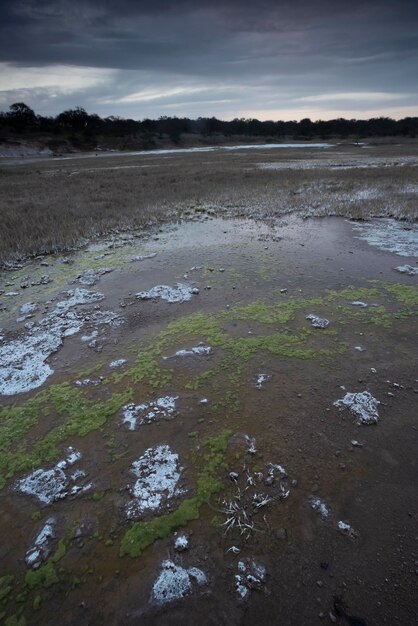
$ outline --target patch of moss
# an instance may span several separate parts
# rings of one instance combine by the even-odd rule
[[[160,355],[184,345],[186,341],[203,340],[215,348],[219,348],[221,359],[216,366],[198,374],[184,383],[185,389],[197,389],[210,381],[214,392],[219,391],[220,378],[229,384],[230,405],[238,408],[243,367],[257,352],[264,352],[286,358],[307,359],[317,357],[321,359],[334,357],[347,350],[347,345],[332,335],[332,331],[318,331],[307,325],[294,331],[273,327],[294,321],[300,312],[324,310],[326,315],[330,306],[338,322],[337,327],[352,319],[387,327],[397,318],[412,314],[418,303],[418,290],[413,286],[394,283],[374,283],[373,287],[347,288],[340,291],[330,291],[325,297],[306,299],[292,298],[269,304],[260,300],[244,305],[237,305],[228,310],[210,314],[197,313],[171,322],[166,329],[158,334],[150,345],[141,349],[132,368],[112,374],[108,381],[115,385],[128,383],[123,391],[115,390],[109,399],[100,402],[90,399],[88,391],[69,384],[52,385],[21,405],[14,405],[0,409],[0,490],[16,472],[26,471],[55,459],[62,453],[62,445],[72,436],[83,436],[102,427],[124,404],[132,400],[134,386],[143,381],[151,387],[162,388],[173,380],[174,372],[161,364]],[[237,320],[248,320],[270,327],[270,334],[233,337],[222,325]],[[383,306],[357,310],[347,305],[347,301],[375,299],[389,297],[400,306],[394,313],[390,312]],[[46,415],[56,416],[56,426],[40,439],[26,443],[23,437]],[[336,311],[335,303],[343,300],[343,306]]]
[[[69,383],[58,385],[53,385],[44,392],[35,397],[34,402],[38,409],[43,407],[43,402],[49,402],[59,417],[63,417],[63,422],[50,431],[44,438],[26,447],[21,442],[17,448],[11,447],[11,440],[16,438],[14,433],[9,435],[7,445],[4,439],[0,457],[0,470],[7,471],[7,478],[12,477],[16,472],[25,471],[54,459],[61,454],[61,445],[72,436],[85,436],[91,432],[103,426],[109,418],[127,402],[132,398],[132,390],[127,390],[122,393],[115,393],[109,399],[102,402],[87,399],[81,390],[73,388]],[[15,423],[18,432],[22,430],[18,418],[23,415],[27,405],[31,406],[31,401],[19,407],[14,407],[9,408],[10,413],[5,409],[11,432]],[[32,416],[34,423],[38,422],[34,411]]]
[[[14,575],[5,575],[0,577],[0,602],[3,603],[7,602],[9,600],[12,589],[12,584],[14,580]]]
[[[17,604],[18,603],[22,604],[26,602],[27,598],[27,592],[24,591],[19,593],[15,596],[15,600]]]
[[[159,334],[156,344],[155,351],[157,355],[162,354],[164,350],[169,348],[180,339],[184,341],[184,337],[197,338],[205,338],[208,343],[215,347],[222,347],[229,341],[229,335],[221,329],[215,315],[206,315],[202,313],[197,313],[172,322],[168,324],[167,329]]]
[[[56,552],[51,556],[50,561],[55,564],[56,563],[60,561],[65,555],[67,550],[67,548],[66,544],[64,540],[60,540]]]
[[[40,610],[42,602],[42,599],[40,595],[36,595],[33,600],[32,607],[34,611],[36,611]]]
[[[94,492],[91,498],[94,502],[98,502],[104,497],[105,493],[105,491],[101,491],[103,492]]]
[[[184,526],[190,521],[198,519],[200,507],[209,500],[210,496],[221,490],[222,484],[217,477],[219,471],[225,464],[224,458],[232,431],[226,430],[217,437],[208,439],[204,443],[205,451],[204,458],[204,465],[199,475],[197,483],[197,493],[195,497],[184,500],[175,511],[146,522],[137,522],[126,532],[121,543],[120,556],[128,555],[132,557],[138,556],[158,539],[166,537],[177,529]]]
[[[5,626],[26,626],[27,623],[25,617],[21,615],[13,615],[9,617],[4,622]]]
[[[134,384],[147,380],[150,385],[155,388],[162,388],[172,380],[173,375],[173,371],[169,369],[163,369],[157,359],[157,352],[156,347],[141,350],[137,355],[134,365],[122,372],[117,372],[112,375],[110,380],[114,383],[119,383],[125,379],[130,381]]]
[[[407,285],[399,283],[382,283],[382,285],[386,291],[395,296],[396,300],[400,303],[404,305],[409,311],[418,306],[418,288],[413,285]]]
[[[59,579],[53,563],[52,564],[51,559],[47,563],[36,570],[28,570],[25,577],[25,583],[29,589],[42,588],[48,588],[57,583]]]
[[[373,286],[373,288],[367,287],[358,287],[350,286],[346,288],[339,291],[328,291],[328,298],[331,299],[340,298],[352,301],[367,301],[371,299],[375,298],[379,296],[379,290]]]
[[[293,320],[298,312],[302,310],[308,311],[310,308],[322,305],[324,301],[322,298],[313,298],[309,299],[292,299],[285,302],[279,302],[272,305],[259,300],[243,306],[235,306],[221,314],[223,319],[242,320],[254,321],[263,324],[272,324],[276,323],[285,324]]]

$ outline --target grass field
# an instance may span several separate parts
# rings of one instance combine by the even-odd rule
[[[392,216],[399,219],[414,221],[418,219],[418,140],[403,143],[373,144],[362,146],[350,144],[324,149],[264,149],[197,153],[95,156],[65,160],[0,161],[0,264],[20,260],[34,255],[69,250],[109,232],[144,228],[163,222],[189,218],[204,212],[227,216],[241,215],[264,218],[295,212],[306,216],[339,215],[362,219],[374,216]]]

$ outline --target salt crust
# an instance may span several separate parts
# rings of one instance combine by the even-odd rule
[[[136,294],[136,297],[141,300],[159,299],[164,300],[170,303],[180,303],[188,301],[192,298],[192,295],[200,293],[198,289],[182,283],[177,283],[172,287],[165,285],[158,285],[147,291],[142,291]]]
[[[185,492],[177,486],[183,469],[180,465],[178,454],[172,452],[169,446],[164,444],[156,447],[147,449],[143,455],[132,464],[132,472],[137,478],[134,484],[129,488],[132,498],[126,507],[126,514],[129,519],[140,518],[146,512],[169,507],[170,500]]]
[[[69,495],[75,495],[91,490],[92,484],[85,481],[86,473],[82,470],[78,469],[71,473],[68,469],[81,459],[81,453],[70,446],[67,451],[67,457],[59,462],[50,469],[38,469],[17,482],[15,487],[17,491],[23,494],[33,496],[38,499],[41,503],[49,505],[58,500],[66,498]]]
[[[32,323],[26,328],[27,333],[21,337],[4,343],[0,348],[0,395],[11,395],[27,392],[42,385],[54,371],[46,361],[50,355],[57,351],[62,344],[64,338],[78,333],[86,323],[93,325],[118,325],[122,322],[121,318],[111,311],[94,311],[88,315],[70,310],[79,305],[92,304],[101,301],[105,296],[101,293],[78,288],[65,292],[68,298],[58,302],[53,310],[37,323]]]
[[[341,399],[334,402],[333,405],[341,409],[348,408],[355,417],[358,425],[365,424],[374,424],[378,422],[379,418],[377,407],[380,403],[377,399],[372,396],[369,392],[365,391],[364,392],[348,393]]]
[[[164,560],[161,566],[161,571],[153,586],[151,597],[151,601],[160,605],[178,600],[192,593],[195,587],[200,587],[207,584],[207,578],[204,572],[197,567],[184,568],[176,564],[170,560]]]
[[[139,404],[130,403],[122,408],[122,423],[128,425],[129,430],[136,430],[137,427],[146,424],[150,424],[161,419],[169,420],[174,417],[176,409],[176,401],[179,396],[165,396],[151,402]]]

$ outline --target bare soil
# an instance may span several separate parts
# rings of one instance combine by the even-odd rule
[[[145,239],[113,238],[70,255],[70,265],[59,255],[50,257],[48,268],[36,259],[23,269],[1,274],[20,294],[6,299],[1,319],[5,341],[27,332],[16,320],[18,307],[29,299],[50,308],[85,266],[115,266],[91,288],[106,294],[102,306],[122,313],[126,324],[105,333],[99,351],[72,335],[49,361],[55,371],[42,388],[65,382],[72,389],[84,370],[97,366],[91,377],[104,375],[101,385],[83,389],[84,397],[99,403],[132,384],[133,402],[145,402],[163,394],[179,394],[179,409],[175,419],[146,425],[132,432],[122,426],[119,410],[89,435],[69,437],[61,446],[73,445],[83,453],[81,464],[94,484],[91,492],[46,506],[16,491],[15,482],[26,473],[18,472],[0,493],[1,574],[16,576],[2,606],[3,618],[26,619],[27,626],[74,625],[254,625],[310,626],[323,623],[409,626],[418,622],[416,590],[418,550],[417,545],[416,455],[417,343],[416,307],[407,311],[391,294],[390,288],[413,290],[417,278],[394,271],[398,264],[416,264],[416,256],[402,257],[367,245],[347,221],[336,218],[303,220],[297,216],[258,219],[216,219],[206,213],[197,220],[162,228]],[[153,445],[170,444],[185,466],[184,485],[194,493],[197,463],[204,453],[204,440],[228,428],[233,432],[226,466],[220,470],[223,490],[201,509],[199,518],[186,524],[191,546],[184,554],[175,552],[173,533],[157,541],[137,558],[118,556],[122,537],[131,524],[122,514],[132,462]],[[200,314],[207,322],[208,333],[214,315],[220,315],[222,332],[242,343],[280,332],[296,338],[311,330],[308,313],[320,314],[331,322],[328,330],[314,329],[307,340],[314,356],[275,354],[266,349],[256,350],[250,358],[223,361],[223,347],[215,348],[212,356],[159,360],[162,370],[173,369],[173,379],[157,391],[148,380],[116,382],[109,373],[108,362],[126,357],[128,369],[142,351],[164,333],[172,321],[181,328],[162,356],[196,344],[189,315]],[[269,462],[284,465],[291,481],[289,497],[269,504],[257,514],[255,531],[243,536],[238,529],[225,530],[225,502],[235,497],[236,487],[228,472],[236,471],[244,500],[249,476],[262,471]],[[57,538],[66,540],[66,552],[55,565],[58,581],[31,589],[25,586],[25,554],[41,524],[52,514],[57,518]],[[167,558],[184,568],[197,567],[207,575],[207,584],[182,598],[159,607],[152,599],[152,588]],[[346,393],[367,390],[380,401],[378,424],[358,426],[349,410],[339,411],[332,403]],[[136,299],[134,294],[158,284],[170,285],[184,281],[199,287],[200,293],[183,303]],[[36,445],[65,418],[50,407],[18,441],[16,453]],[[239,560],[252,559],[266,568],[265,581],[253,587],[245,602],[237,595],[236,578]],[[263,321],[254,302],[274,306],[303,303],[286,321]],[[50,178],[84,181],[89,175],[86,160],[76,176],[74,162],[59,163]],[[270,182],[278,175],[284,186],[287,178],[312,176],[312,185],[322,185],[322,170],[269,170]],[[21,272],[31,275],[48,271],[54,282],[19,290]],[[323,176],[349,176],[352,191],[364,188],[363,170],[336,172],[324,170]],[[258,177],[256,162],[272,160],[271,155],[231,155],[232,162],[251,161],[254,180]],[[237,455],[240,432],[255,438],[256,452]],[[20,407],[36,392],[1,399],[4,408]],[[325,520],[310,505],[311,497],[320,497],[332,510]],[[360,288],[371,289],[365,310],[352,305]],[[369,169],[374,185],[386,185],[384,171]],[[254,379],[260,372],[272,376],[261,390],[254,387]],[[352,538],[338,531],[338,521],[349,523],[356,533]],[[210,165],[221,178],[215,155],[206,155],[199,163]],[[335,609],[335,597],[341,597],[351,622]],[[253,303],[253,317],[241,316],[238,308]],[[193,157],[172,157],[177,165],[186,159],[193,172]],[[395,178],[413,167],[392,167]],[[94,174],[107,186],[108,170]],[[128,188],[122,169],[113,173]],[[195,386],[199,374],[214,372]],[[39,180],[50,181],[41,165]],[[101,500],[91,499],[92,492],[105,493]],[[141,261],[131,261],[135,256],[155,254]],[[239,178],[239,165],[229,173]],[[265,493],[269,488],[261,481],[259,489]],[[22,176],[34,166],[22,166]],[[9,171],[18,178],[18,166]],[[352,287],[344,296],[334,295]],[[51,467],[61,455],[43,467]],[[229,551],[234,544],[241,553]]]

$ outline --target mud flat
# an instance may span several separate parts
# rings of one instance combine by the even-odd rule
[[[295,626],[341,621],[348,614],[369,625],[410,624],[416,621],[417,521],[416,483],[417,390],[418,228],[386,219],[365,224],[337,218],[224,219],[209,217],[163,228],[145,239],[123,234],[91,244],[83,252],[39,258],[0,275],[0,457],[1,539],[0,614],[5,624],[43,624],[78,624],[276,624]]]

